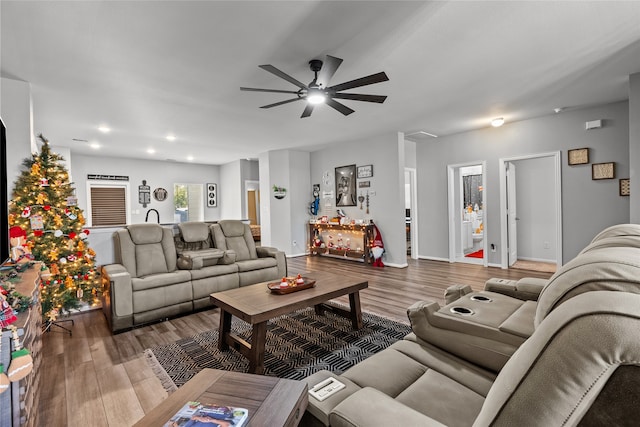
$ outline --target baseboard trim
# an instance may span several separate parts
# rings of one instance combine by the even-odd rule
[[[395,263],[385,263],[384,265],[389,267],[400,268],[406,268],[408,267],[408,263],[397,264]]]
[[[522,257],[518,256],[518,260],[528,261],[537,262],[542,262],[546,263],[557,264],[557,260],[555,259],[542,259],[538,258]]]
[[[432,260],[435,261],[440,261],[449,262],[449,259],[447,258],[438,257],[424,256],[420,256],[419,254],[418,259]]]
[[[300,253],[298,254],[288,254],[287,253],[286,258],[291,258],[305,256],[309,255],[306,253]]]

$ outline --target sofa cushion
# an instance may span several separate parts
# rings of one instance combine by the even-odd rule
[[[258,259],[253,259],[240,261],[236,261],[236,265],[237,265],[240,272],[252,271],[255,270],[264,269],[277,266],[277,262],[275,258],[260,258]]]
[[[212,226],[212,231],[215,244],[216,247],[223,250],[233,250],[236,254],[236,261],[239,261],[258,258],[254,241],[250,230],[249,225],[237,220],[223,220]]]
[[[135,245],[136,269],[138,277],[144,277],[149,275],[169,272],[166,262],[163,248],[160,243],[151,243],[149,244],[139,244]]]
[[[132,288],[134,292],[147,289],[164,287],[178,283],[188,282],[191,278],[189,271],[183,270],[176,270],[176,271],[168,273],[150,275],[140,278],[132,278],[131,280]]]
[[[159,243],[163,240],[163,228],[156,224],[134,224],[127,227],[127,229],[131,237],[132,242],[137,245],[142,245],[146,244]]]
[[[178,227],[183,240],[188,243],[200,242],[205,241],[209,238],[209,228],[207,224],[203,222],[197,222],[187,222],[178,224]]]
[[[238,266],[235,264],[223,265],[225,264],[220,264],[213,266],[203,267],[202,269],[196,270],[189,270],[192,280],[196,280],[205,278],[210,277],[214,277],[229,274],[233,274],[238,272]]]

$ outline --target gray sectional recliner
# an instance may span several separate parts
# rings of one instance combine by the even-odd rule
[[[338,376],[323,370],[306,379],[310,387],[333,375],[347,387],[321,402],[310,396],[307,417],[308,423],[329,426],[384,426],[389,425],[434,426],[469,426],[634,425],[640,417],[640,250],[630,236],[611,235],[594,239],[591,249],[581,252],[575,259],[561,267],[543,288],[537,301],[527,300],[529,308],[514,308],[491,292],[470,293],[494,298],[495,307],[505,304],[507,314],[523,310],[522,319],[531,315],[530,335],[521,337],[522,341],[497,369],[487,365],[492,350],[499,360],[500,354],[486,343],[507,341],[499,337],[500,328],[482,323],[500,322],[498,309],[485,312],[482,305],[470,316],[453,315],[461,325],[440,330],[441,338],[434,341],[433,311],[430,302],[417,302],[407,310],[413,333]],[[469,303],[490,304],[465,298],[451,303],[467,307]],[[613,240],[603,243],[601,239],[618,239],[617,245]],[[483,357],[475,357],[479,350]]]
[[[195,222],[182,223],[178,225],[179,233],[174,236],[173,230],[156,224],[134,224],[114,232],[115,263],[102,267],[103,288],[102,305],[111,330],[116,332],[149,322],[163,319],[211,306],[209,295],[215,292],[261,282],[279,279],[287,274],[286,259],[284,253],[273,248],[256,247],[248,225],[236,220],[224,220],[214,224]]]

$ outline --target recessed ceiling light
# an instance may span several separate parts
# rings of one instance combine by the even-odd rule
[[[156,151],[152,148],[148,148],[150,149],[147,149],[147,153],[150,154],[154,154],[155,152]]]
[[[194,157],[190,155],[188,157],[187,155],[187,160],[189,161],[193,161],[194,159]]]
[[[176,136],[171,134],[170,134],[166,136],[166,139],[170,141],[172,141],[176,140]]]
[[[103,133],[109,133],[111,130],[108,126],[104,125],[102,125],[98,127],[98,130]]]
[[[504,118],[500,117],[501,118],[496,118],[491,121],[491,126],[495,127],[499,127],[503,125],[505,121]]]
[[[96,150],[100,148],[100,144],[96,142],[92,142],[90,145],[90,146],[92,149],[96,149]]]
[[[563,107],[558,107],[554,109],[554,112],[557,114],[565,110],[564,109]]]

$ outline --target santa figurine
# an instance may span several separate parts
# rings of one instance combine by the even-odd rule
[[[377,267],[384,267],[384,263],[382,261],[382,256],[384,252],[384,246],[380,231],[374,223],[373,228],[374,237],[371,250],[371,253],[374,259],[372,266]]]

